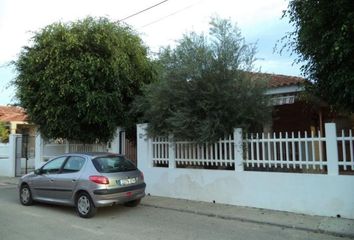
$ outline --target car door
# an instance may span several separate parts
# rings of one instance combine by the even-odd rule
[[[64,203],[69,203],[71,202],[74,191],[78,183],[81,174],[81,170],[82,170],[86,160],[84,157],[78,156],[70,156],[66,161],[59,174],[57,174],[56,179],[55,178],[57,188],[61,190],[60,195],[56,196]]]
[[[49,201],[55,201],[58,191],[55,180],[64,163],[67,158],[67,156],[61,156],[50,161],[43,166],[40,170],[40,174],[39,174],[33,178],[32,183],[32,189],[34,193],[34,198],[37,199]]]

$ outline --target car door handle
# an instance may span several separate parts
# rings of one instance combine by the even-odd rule
[[[54,179],[50,179],[50,182],[54,182]]]
[[[72,182],[76,182],[76,179],[72,179]]]

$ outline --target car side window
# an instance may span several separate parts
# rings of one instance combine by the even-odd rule
[[[67,157],[60,157],[52,160],[42,167],[42,172],[45,174],[53,174],[58,173],[60,169]]]
[[[83,166],[85,162],[85,159],[81,157],[75,156],[71,156],[66,162],[62,170],[62,173],[71,173],[80,171]]]

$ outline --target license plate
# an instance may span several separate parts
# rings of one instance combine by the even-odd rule
[[[122,186],[126,185],[135,184],[137,180],[135,179],[137,178],[129,178],[125,179],[117,180],[117,183]]]

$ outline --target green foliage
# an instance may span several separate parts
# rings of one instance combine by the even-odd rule
[[[17,89],[17,96],[22,107],[24,107],[31,121],[39,126],[42,134],[50,138],[64,138],[86,142],[106,141],[112,138],[117,126],[123,126],[132,121],[127,114],[130,105],[136,94],[141,94],[141,88],[145,83],[150,83],[154,76],[154,72],[150,61],[147,57],[147,50],[138,35],[127,26],[112,22],[105,18],[96,19],[89,17],[81,21],[66,23],[54,23],[42,29],[33,36],[33,45],[24,47],[18,59],[14,64],[18,73],[14,83]]]
[[[0,122],[0,142],[7,143],[9,140],[9,133],[10,133],[8,128],[6,126],[4,122]]]
[[[303,74],[310,79],[313,84],[309,84],[307,88],[310,92],[325,100],[330,104],[341,110],[354,111],[354,8],[354,1],[350,0],[338,0],[334,1],[316,0],[308,0],[304,1],[292,0],[289,4],[288,9],[284,14],[290,18],[289,22],[295,27],[295,31],[288,36],[288,41],[287,45],[295,52],[300,55],[298,61],[303,63],[302,70]]]
[[[149,123],[148,133],[153,136],[173,134],[177,138],[188,139],[200,142],[213,142],[226,135],[232,133],[234,127],[242,127],[247,128],[261,126],[270,116],[270,109],[267,98],[264,94],[264,88],[265,80],[259,79],[259,75],[248,73],[253,67],[255,47],[245,43],[238,28],[230,23],[230,21],[216,18],[211,20],[210,35],[197,34],[193,32],[184,36],[173,50],[170,46],[160,51],[158,62],[160,66],[160,75],[161,81],[152,84],[145,89],[144,94],[136,103],[136,108],[144,111],[144,120]]]

